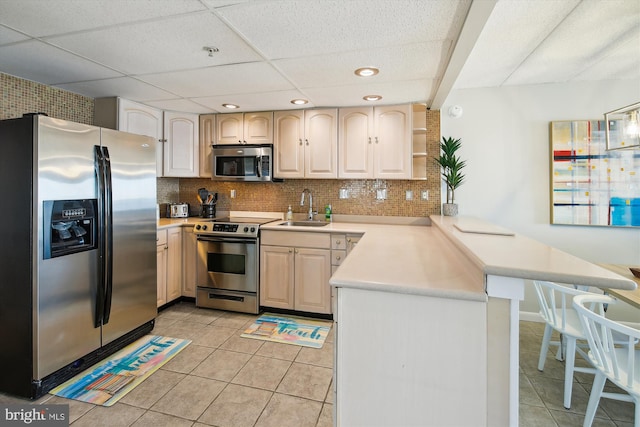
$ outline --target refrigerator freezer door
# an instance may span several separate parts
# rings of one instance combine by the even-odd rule
[[[95,144],[100,144],[100,128],[39,116],[37,120],[36,144],[37,154],[37,183],[34,187],[33,225],[34,235],[34,262],[39,263],[35,270],[34,291],[34,378],[39,379],[99,348],[101,343],[100,329],[94,327],[97,259],[96,250],[92,250],[43,260],[43,200],[96,199],[93,149]]]
[[[156,173],[155,142],[152,138],[102,128],[101,144],[108,149],[110,161],[113,209],[112,218],[113,228],[113,275],[110,312],[102,330],[102,344],[105,345],[137,327],[155,318],[157,313],[156,302]]]

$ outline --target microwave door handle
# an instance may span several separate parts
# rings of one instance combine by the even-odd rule
[[[262,176],[261,166],[262,164],[262,156],[256,156],[257,163],[256,165],[256,169],[257,177],[261,178]]]

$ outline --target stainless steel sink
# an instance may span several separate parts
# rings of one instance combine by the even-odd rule
[[[328,225],[329,223],[324,221],[310,220],[303,220],[301,221],[290,221],[279,224],[282,226],[293,226],[314,227],[320,227]]]

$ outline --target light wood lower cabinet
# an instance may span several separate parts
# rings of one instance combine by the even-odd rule
[[[185,296],[195,298],[196,294],[197,281],[196,277],[197,265],[197,237],[192,227],[183,227],[182,232],[182,239],[183,249],[182,253],[183,257],[182,270],[182,296]]]
[[[182,288],[182,231],[180,227],[176,227],[157,231],[157,305],[160,306],[176,299],[181,296]]]
[[[329,283],[331,268],[330,235],[322,233],[288,232],[273,231],[265,230],[262,235],[262,242],[260,252],[260,302],[262,306],[325,314],[331,313],[331,297]]]

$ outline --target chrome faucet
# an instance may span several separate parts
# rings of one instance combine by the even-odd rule
[[[304,189],[302,193],[301,199],[300,206],[304,206],[305,198],[305,193],[306,191],[309,195],[309,203],[308,220],[314,220],[313,215],[314,215],[312,207],[313,200],[311,191],[308,189]]]

